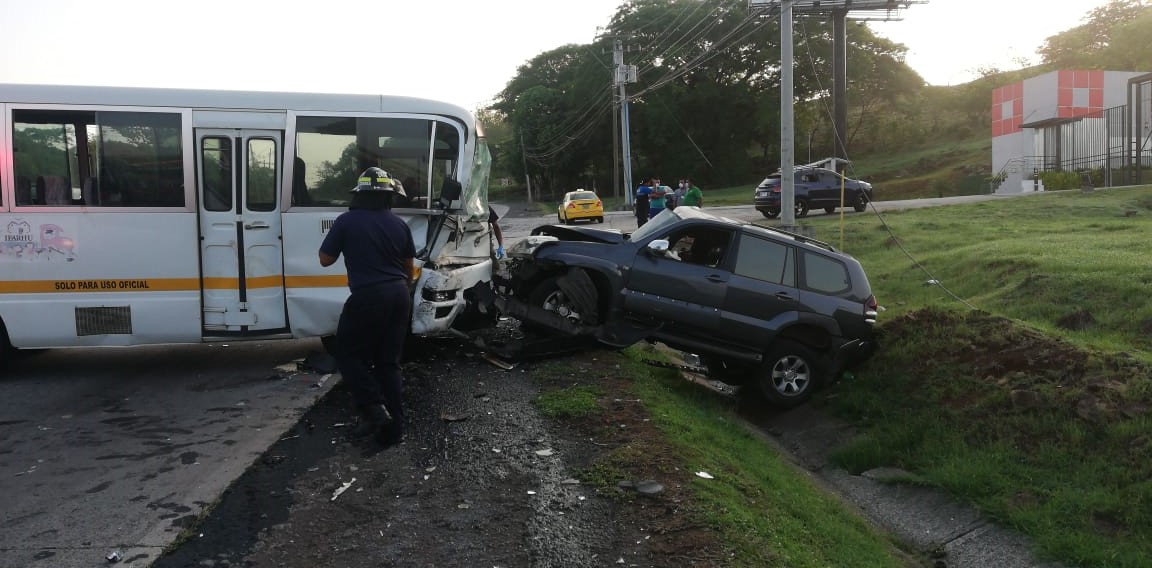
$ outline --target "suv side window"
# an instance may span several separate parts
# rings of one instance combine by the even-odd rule
[[[730,231],[709,227],[693,227],[687,230],[669,235],[669,257],[688,263],[712,267],[718,267],[724,262],[731,237]]]
[[[795,286],[795,265],[792,247],[766,239],[744,234],[742,237],[736,261],[735,271],[738,275],[787,286]]]
[[[804,282],[805,288],[817,292],[832,295],[848,292],[851,288],[851,282],[847,268],[843,263],[829,257],[806,251],[804,255]]]

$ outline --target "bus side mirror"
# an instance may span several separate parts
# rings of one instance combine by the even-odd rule
[[[462,193],[462,186],[460,182],[451,178],[445,178],[442,184],[440,196],[437,201],[441,204],[442,208],[446,208],[450,205],[452,201],[459,199]]]

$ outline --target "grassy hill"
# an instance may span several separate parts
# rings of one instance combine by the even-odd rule
[[[845,218],[845,249],[863,263],[881,305],[882,350],[876,358],[826,395],[823,404],[860,424],[867,434],[839,455],[840,464],[853,471],[888,465],[912,471],[920,483],[941,487],[976,505],[988,515],[1035,538],[1045,556],[1085,567],[1148,566],[1152,553],[1152,421],[1152,298],[1144,244],[1152,238],[1152,187],[1052,193],[971,204]],[[838,217],[806,219],[818,238],[840,233]]]

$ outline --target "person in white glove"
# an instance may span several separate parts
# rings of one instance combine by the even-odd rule
[[[489,210],[490,214],[488,219],[492,232],[496,238],[497,244],[495,255],[497,260],[503,259],[505,256],[505,251],[503,245],[503,238],[501,229],[498,223],[499,216],[495,212],[494,210],[490,205]]]

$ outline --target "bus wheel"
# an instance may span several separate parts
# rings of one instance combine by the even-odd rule
[[[0,320],[0,369],[5,368],[14,358],[17,350],[11,345],[6,328],[2,320]]]

